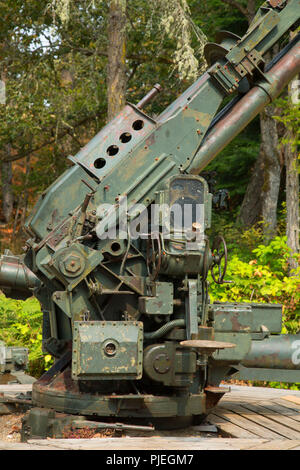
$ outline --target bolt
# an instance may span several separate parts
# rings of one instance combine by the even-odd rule
[[[68,255],[63,259],[63,264],[66,271],[71,273],[75,273],[79,271],[82,267],[82,263],[81,259],[78,255],[72,254]]]

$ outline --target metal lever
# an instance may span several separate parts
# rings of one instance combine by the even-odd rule
[[[147,105],[151,100],[155,98],[157,94],[161,92],[163,89],[160,84],[155,84],[152,90],[147,94],[138,102],[137,107],[137,108],[141,109]]]

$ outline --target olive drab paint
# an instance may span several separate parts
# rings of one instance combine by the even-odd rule
[[[237,304],[210,302],[207,276],[210,269],[216,283],[226,283],[227,247],[223,237],[210,241],[206,233],[211,224],[212,197],[205,179],[198,174],[300,71],[300,50],[299,33],[270,64],[265,64],[265,53],[299,22],[300,0],[269,0],[262,5],[245,35],[241,38],[229,32],[220,32],[217,44],[211,43],[204,48],[209,69],[155,120],[143,111],[143,107],[160,89],[159,85],[136,106],[130,103],[76,155],[69,157],[74,165],[60,176],[40,198],[26,222],[26,229],[29,235],[25,256],[15,259],[4,254],[0,262],[0,287],[29,297],[33,293],[41,304],[44,316],[43,349],[55,358],[55,363],[33,386],[32,396],[34,407],[23,422],[23,437],[55,435],[59,430],[58,415],[63,412],[61,424],[76,418],[109,417],[118,420],[129,419],[137,423],[150,422],[156,426],[183,426],[202,420],[218,402],[226,390],[220,384],[222,380],[233,377],[294,382],[300,382],[299,335],[281,335],[282,310],[280,305],[247,303]],[[170,216],[168,237],[163,227],[164,210],[153,227],[150,214],[152,205],[169,208],[175,205],[184,212],[189,205],[191,218],[180,226],[180,220]],[[121,227],[123,235],[103,236],[109,229]],[[217,113],[225,98],[232,95],[234,99]],[[126,197],[126,212],[118,210]],[[147,217],[145,226],[138,218],[142,214]],[[131,237],[131,227],[142,235]]]

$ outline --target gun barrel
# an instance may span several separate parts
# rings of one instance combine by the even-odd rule
[[[11,292],[13,292],[13,297],[18,298],[24,298],[32,296],[33,294],[31,289],[35,288],[40,286],[40,281],[33,272],[29,270],[18,256],[9,255],[5,255],[0,258],[0,288],[11,296]]]
[[[217,123],[212,128],[192,160],[189,172],[195,174],[199,174],[218,154],[235,137],[261,112],[266,105],[278,96],[287,85],[300,71],[300,43],[298,39],[296,44],[265,74],[265,80],[260,82],[243,96]]]
[[[300,334],[294,335],[284,334],[282,335],[274,335],[261,341],[252,341],[251,348],[244,360],[242,362],[243,366],[247,367],[256,368],[281,369],[290,370],[300,370]]]

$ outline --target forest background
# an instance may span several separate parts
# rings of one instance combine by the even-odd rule
[[[188,87],[206,68],[203,47],[206,42],[214,42],[218,30],[228,30],[240,36],[244,34],[262,2],[257,0],[28,0],[0,0],[0,104],[0,253],[7,249],[19,255],[27,237],[23,230],[24,222],[39,196],[70,164],[67,156],[76,154],[122,107],[126,100],[136,104],[158,81],[165,91],[145,109],[149,115],[156,116]],[[229,263],[226,279],[235,281],[231,284],[218,285],[211,282],[211,300],[230,301],[275,302],[283,304],[283,332],[295,333],[300,330],[299,231],[299,99],[295,80],[288,89],[227,146],[205,170],[204,176],[215,182],[214,190],[227,189],[231,195],[225,210],[214,209],[211,235],[222,234],[226,239],[229,251]],[[41,353],[41,315],[39,303],[33,298],[23,302],[0,295],[0,338],[10,345],[28,346],[30,353],[29,372],[38,377],[51,362],[51,358]],[[270,53],[267,59],[271,59],[292,37],[287,35]],[[291,385],[270,383],[275,386],[300,388],[300,384]]]

